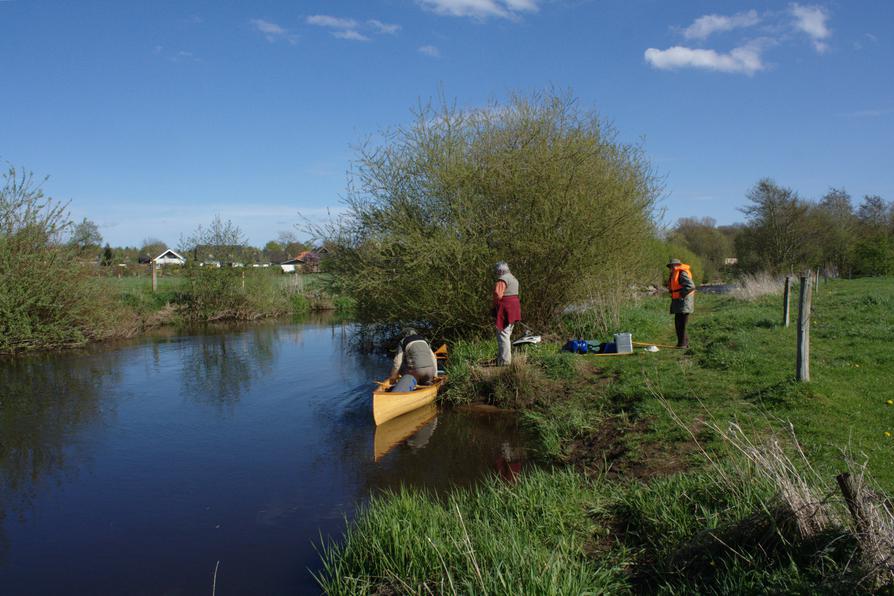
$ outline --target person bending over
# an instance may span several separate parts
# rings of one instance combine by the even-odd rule
[[[413,328],[406,328],[404,332],[389,375],[389,380],[394,384],[391,391],[396,392],[403,392],[412,391],[416,384],[431,384],[437,373],[437,360],[429,345],[428,341]]]

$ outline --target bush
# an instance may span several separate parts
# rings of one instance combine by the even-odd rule
[[[392,131],[385,146],[364,148],[347,200],[348,216],[331,229],[317,231],[331,242],[326,268],[333,273],[333,291],[354,297],[361,322],[391,324],[429,322],[434,333],[455,334],[488,328],[493,264],[505,259],[520,280],[524,318],[538,327],[556,322],[565,306],[585,299],[594,280],[604,285],[622,285],[634,275],[653,229],[651,215],[657,192],[656,182],[640,148],[617,142],[615,132],[597,117],[579,110],[571,98],[544,93],[530,98],[513,97],[508,104],[475,111],[423,108],[412,125]]]
[[[186,272],[184,290],[179,299],[181,314],[187,319],[198,321],[233,320],[251,320],[272,316],[282,315],[291,311],[295,306],[280,282],[278,277],[268,272],[246,271],[242,268],[220,267],[205,267],[187,267]]]
[[[10,165],[4,175],[0,195],[0,352],[7,352],[76,345],[111,333],[112,306],[89,276],[85,266],[78,261],[74,250],[61,243],[61,236],[70,226],[64,206],[45,195],[31,174],[21,174]]]

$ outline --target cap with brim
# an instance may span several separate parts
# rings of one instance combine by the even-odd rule
[[[682,264],[680,260],[678,259],[672,259],[667,263],[667,267],[670,267]]]

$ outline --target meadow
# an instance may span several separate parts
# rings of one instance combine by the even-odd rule
[[[518,410],[538,439],[534,447],[543,465],[513,484],[496,480],[476,489],[458,491],[441,501],[415,491],[379,495],[348,530],[344,542],[325,549],[321,585],[331,593],[371,593],[382,589],[406,593],[503,593],[841,591],[870,592],[880,588],[879,577],[862,558],[860,540],[835,485],[835,475],[845,471],[864,478],[876,495],[894,492],[894,389],[891,385],[894,279],[878,278],[820,283],[812,308],[811,383],[794,382],[796,326],[782,327],[781,296],[772,294],[750,300],[700,294],[691,325],[691,348],[606,358],[560,352],[563,336],[532,348],[496,375],[476,364],[493,356],[490,342],[458,343],[453,351],[448,403],[480,401]],[[633,332],[634,340],[672,344],[673,330],[665,299],[652,297],[627,305],[622,314],[621,330]],[[567,321],[569,329],[586,329],[585,313]],[[786,520],[799,519],[797,532]],[[797,321],[796,300],[791,321]]]

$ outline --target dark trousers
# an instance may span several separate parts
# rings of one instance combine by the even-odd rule
[[[677,338],[677,347],[688,347],[689,343],[689,338],[686,330],[688,321],[689,313],[684,314],[678,313],[675,316],[675,326]]]

